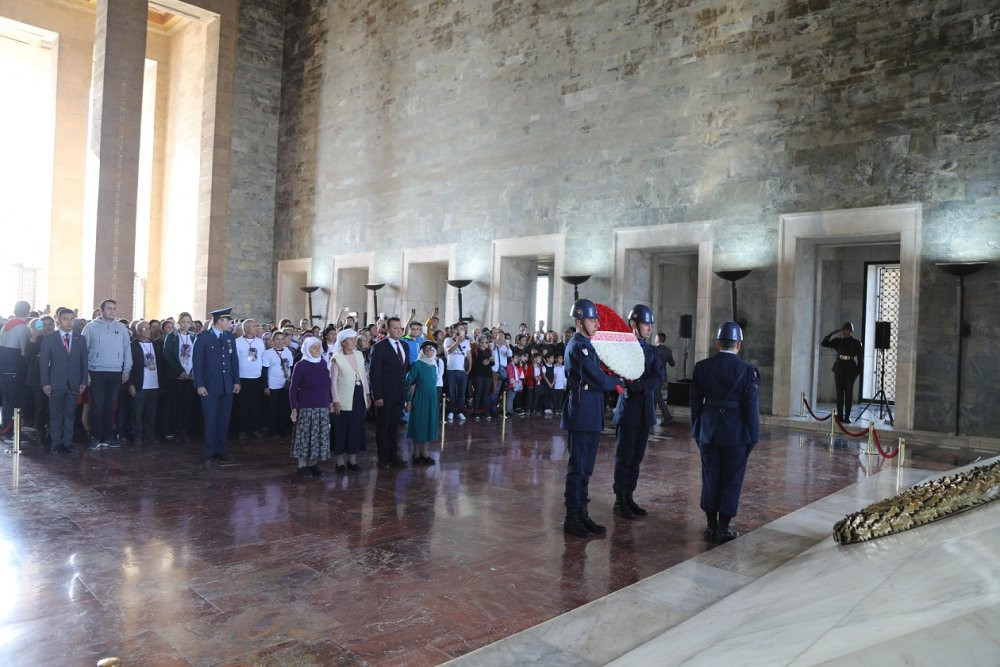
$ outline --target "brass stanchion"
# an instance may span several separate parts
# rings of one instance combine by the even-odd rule
[[[801,418],[805,416],[804,408],[805,404],[805,392],[801,392],[800,405],[798,416]]]
[[[868,429],[867,438],[866,448],[865,453],[870,456],[874,456],[878,454],[878,453],[874,446],[873,432],[874,430],[874,422],[870,420]]]
[[[829,439],[830,437],[831,446],[835,435],[836,421],[837,418],[835,414],[831,413],[830,418],[829,416],[831,427],[830,425]]]
[[[12,455],[19,455],[21,452],[20,446],[21,432],[20,408],[15,408],[13,418],[13,447],[5,450],[5,454]]]
[[[906,449],[905,438],[901,437],[898,440],[898,458],[897,467],[902,468],[905,462],[906,453]]]

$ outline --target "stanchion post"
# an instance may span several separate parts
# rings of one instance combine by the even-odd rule
[[[506,422],[507,418],[506,402],[507,389],[505,389],[501,397],[501,403],[500,408],[502,416],[503,422]]]
[[[447,394],[443,394],[442,397],[441,414],[441,418],[442,432],[446,423]]]
[[[831,427],[830,425],[830,430],[829,435],[832,441],[833,437],[834,439],[836,424],[837,416],[831,412],[830,418],[829,416]]]
[[[800,405],[798,417],[803,418],[805,415],[804,409],[805,403],[805,392],[801,392],[800,401]]]
[[[873,437],[874,431],[874,422],[870,419],[867,436],[866,452],[868,455],[873,456],[878,453],[874,446],[874,441]]]
[[[898,446],[897,444],[898,452],[898,458],[897,467],[902,468],[904,464],[905,460],[906,450],[905,438],[901,437],[898,440]]]

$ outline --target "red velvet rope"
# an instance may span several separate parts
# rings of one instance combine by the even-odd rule
[[[496,400],[485,408],[477,409],[465,407],[457,407],[456,404],[446,397],[446,412],[462,412],[465,414],[483,414],[487,413],[494,408],[500,406],[505,395],[505,392],[498,395]]]
[[[858,432],[854,432],[850,431],[844,427],[839,417],[836,417],[836,424],[844,434],[853,437],[865,437],[868,433],[868,429]]]
[[[899,454],[899,448],[897,447],[891,454],[887,454],[883,449],[880,443],[877,431],[872,428],[873,437],[876,447],[881,455],[886,459],[891,459],[895,457]]]
[[[829,420],[833,414],[832,412],[825,417],[821,418],[816,416],[811,407],[807,399],[803,397],[803,401],[807,410],[812,417],[814,419],[821,422]]]

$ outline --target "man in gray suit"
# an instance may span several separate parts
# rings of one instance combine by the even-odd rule
[[[51,449],[53,453],[64,451],[75,455],[79,450],[73,446],[73,427],[77,398],[86,388],[89,381],[88,370],[88,355],[86,339],[74,331],[75,313],[68,308],[60,307],[57,311],[58,329],[42,339],[39,357],[40,377],[43,393],[50,399],[50,417]]]

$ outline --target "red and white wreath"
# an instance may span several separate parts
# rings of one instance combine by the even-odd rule
[[[608,374],[630,380],[638,379],[642,374],[645,366],[644,354],[638,340],[621,316],[606,305],[597,303],[599,330],[590,339],[600,361]]]

